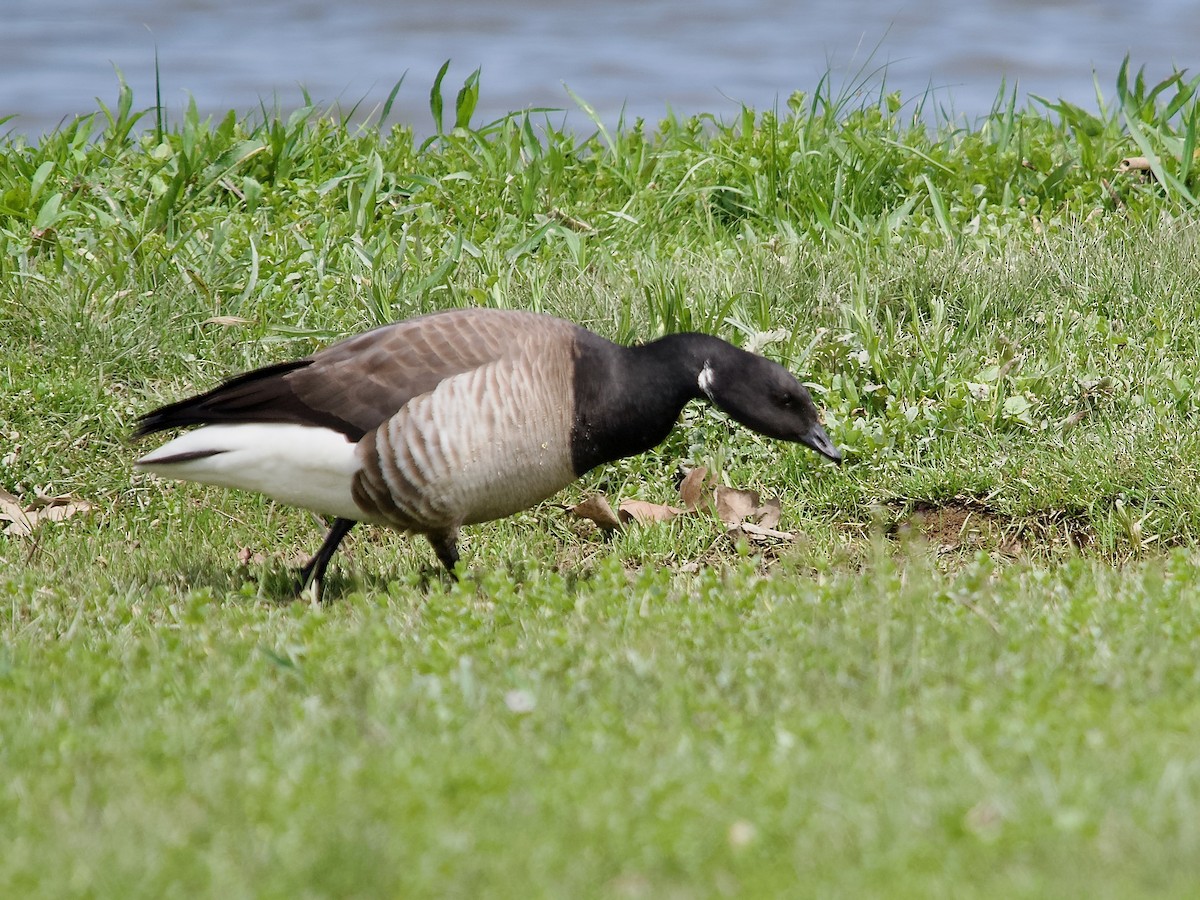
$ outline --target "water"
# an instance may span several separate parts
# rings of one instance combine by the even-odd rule
[[[149,107],[154,101],[154,54],[157,46],[164,102],[173,118],[193,96],[203,114],[251,113],[264,104],[286,110],[303,105],[302,85],[320,105],[377,107],[407,71],[391,117],[429,133],[428,89],[443,60],[454,60],[446,82],[448,103],[471,69],[482,66],[482,93],[476,123],[533,105],[572,109],[569,123],[587,126],[562,84],[589,102],[609,125],[622,113],[654,122],[669,110],[731,117],[743,103],[760,108],[782,105],[794,90],[811,91],[828,71],[837,87],[856,83],[856,74],[886,65],[886,87],[914,100],[931,88],[937,104],[971,120],[989,110],[1003,78],[1018,86],[1022,103],[1029,92],[1095,108],[1094,69],[1103,92],[1111,99],[1118,65],[1127,53],[1152,81],[1200,62],[1200,4],[1178,0],[982,0],[920,0],[893,4],[856,0],[682,0],[609,0],[605,3],[533,0],[352,0],[4,0],[0,32],[0,116],[16,114],[3,128],[35,138],[70,117],[96,110],[96,96],[111,106],[117,98],[116,66],[134,90],[135,108]]]

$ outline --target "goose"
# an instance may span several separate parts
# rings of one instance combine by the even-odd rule
[[[197,425],[137,460],[135,467],[161,477],[259,492],[281,503],[312,510],[333,520],[323,544],[300,572],[300,592],[312,585],[318,597],[328,565],[342,540],[361,521],[427,537],[441,565],[454,577],[460,527],[506,517],[546,499],[596,466],[647,451],[665,440],[689,400],[705,399],[744,426],[771,438],[800,443],[838,464],[843,457],[826,432],[809,391],[783,366],[705,333],[676,333],[636,346],[618,345],[570,321],[527,311],[476,308],[440,311],[382,326],[331,345],[301,359],[269,365],[229,379],[208,391],[141,415],[133,437]]]

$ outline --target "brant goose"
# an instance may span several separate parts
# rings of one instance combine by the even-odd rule
[[[535,313],[488,309],[463,309],[433,313],[371,330],[298,360],[271,365],[230,379],[209,391],[141,416],[135,438],[178,427],[199,425],[137,461],[136,466],[160,476],[261,492],[275,500],[335,517],[324,543],[301,572],[301,589],[320,583],[340,542],[359,521],[426,535],[442,564],[453,576],[459,527],[505,517],[538,503],[600,464],[643,452],[664,441],[687,401],[704,398],[750,429],[773,438],[802,443],[837,463],[842,456],[824,430],[809,392],[784,367],[713,336],[695,333],[673,334],[640,346],[622,347],[568,321]]]

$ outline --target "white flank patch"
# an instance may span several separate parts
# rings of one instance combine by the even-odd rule
[[[706,360],[699,374],[697,383],[700,390],[712,401],[712,390],[715,379],[715,374],[711,366],[710,362]]]
[[[292,424],[209,425],[184,434],[138,460],[136,466],[163,477],[260,492],[280,502],[326,514],[357,521],[365,520],[364,514],[353,501],[351,490],[353,476],[359,467],[354,443],[332,429]],[[171,462],[169,458],[198,453],[213,453],[200,458]]]

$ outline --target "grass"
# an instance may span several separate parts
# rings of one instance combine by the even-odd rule
[[[96,510],[0,540],[4,641],[0,643],[1,893],[12,896],[929,896],[1193,896],[1200,879],[1197,655],[1200,632],[1195,366],[1200,330],[1190,311],[1200,278],[1195,196],[1196,82],[1177,75],[1155,84],[1124,67],[1114,103],[1091,113],[1057,101],[1022,110],[1002,91],[992,114],[972,125],[937,120],[891,93],[855,103],[821,85],[780,111],[562,132],[538,113],[473,125],[476,73],[449,107],[437,78],[434,137],[420,144],[406,128],[349,127],[318,112],[149,124],[129,94],[32,145],[11,134],[0,147],[0,484],[23,500],[63,494],[91,500]],[[668,502],[678,464],[705,464],[728,483],[781,497],[794,545],[737,544],[712,521],[695,517],[604,538],[553,503],[467,532],[465,581],[451,586],[432,574],[429,548],[380,531],[355,531],[331,572],[329,606],[285,603],[291,568],[322,536],[314,517],[248,496],[135,476],[126,437],[136,414],[241,369],[303,353],[342,334],[430,309],[475,304],[545,309],[627,342],[694,327],[752,346],[805,374],[849,463],[837,470],[804,450],[762,440],[697,407],[657,451],[593,473],[556,500],[570,503],[593,491]],[[1127,156],[1145,156],[1148,174],[1114,172]]]

